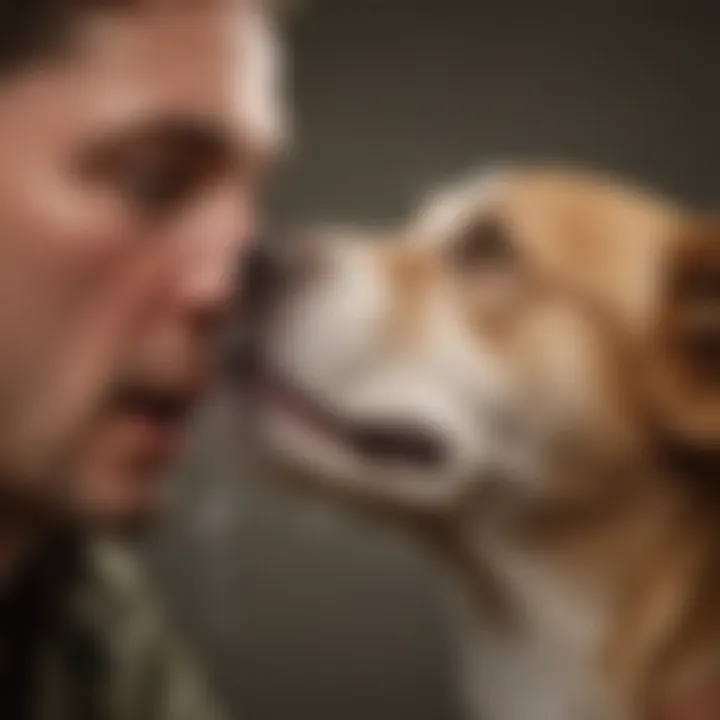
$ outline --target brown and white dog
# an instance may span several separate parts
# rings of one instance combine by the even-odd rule
[[[294,487],[311,491],[407,530],[442,561],[462,601],[465,684],[473,715],[484,720],[706,720],[720,717],[720,223],[605,177],[553,168],[505,169],[439,193],[406,228],[385,232],[329,230],[259,257],[250,284],[250,314],[259,317],[253,366],[255,423],[264,445]]]

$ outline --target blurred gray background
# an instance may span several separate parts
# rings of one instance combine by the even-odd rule
[[[292,53],[297,125],[296,153],[273,186],[273,218],[283,224],[320,218],[372,223],[401,217],[419,195],[440,180],[501,159],[558,158],[616,170],[689,201],[717,206],[720,195],[720,85],[719,12],[715,1],[606,0],[312,0],[288,30]],[[454,720],[460,716],[454,686],[453,647],[443,604],[441,578],[401,541],[323,509],[273,495],[244,456],[241,439],[230,429],[226,399],[211,401],[199,424],[196,446],[181,471],[178,508],[151,549],[149,561],[178,623],[196,646],[235,717],[251,720]]]

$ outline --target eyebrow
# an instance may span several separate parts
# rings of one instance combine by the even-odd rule
[[[198,151],[210,157],[233,156],[237,154],[238,150],[229,133],[225,132],[218,124],[198,118],[177,116],[151,121],[146,127],[136,128],[131,134],[137,139],[179,145]]]
[[[189,115],[167,115],[169,116],[151,119],[115,134],[111,133],[90,144],[94,149],[89,152],[96,162],[111,159],[114,155],[131,145],[142,144],[180,148],[185,152],[198,157],[211,164],[226,164],[232,168],[243,167],[272,155],[271,150],[253,142],[252,138],[233,133],[211,118]]]

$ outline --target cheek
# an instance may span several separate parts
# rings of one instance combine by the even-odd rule
[[[233,188],[233,195],[227,204],[230,209],[226,217],[227,226],[224,233],[233,235],[237,237],[237,241],[241,249],[245,249],[252,239],[257,233],[262,220],[258,215],[258,202],[256,192],[248,180],[240,190],[238,195],[237,188]]]
[[[73,513],[92,522],[125,524],[150,519],[162,507],[166,493],[166,488],[159,464],[150,462],[133,456],[123,439],[110,433],[97,433],[91,440],[79,464],[75,466],[71,475],[73,484],[67,497]]]
[[[26,278],[27,293],[16,287],[18,302],[23,303],[23,295],[32,295],[45,305],[45,312],[62,324],[62,317],[99,293],[142,250],[142,230],[127,218],[117,203],[104,199],[80,182],[58,174],[40,181],[21,183],[15,192],[0,197],[0,211],[3,222],[3,238],[0,248],[6,269],[20,273]]]
[[[484,341],[497,345],[501,348],[509,344],[526,316],[543,301],[542,294],[536,290],[526,277],[514,272],[488,272],[484,276],[474,278],[472,282],[464,285],[456,292],[462,315],[473,333]]]
[[[37,250],[45,256],[54,269],[55,276],[69,287],[73,285],[79,293],[103,286],[114,273],[121,272],[124,265],[142,251],[144,236],[142,228],[130,220],[117,203],[103,200],[89,192],[71,191],[65,192],[49,192],[37,201],[32,217],[19,217]]]
[[[39,197],[31,212],[22,206],[3,214],[4,236],[0,245],[0,286],[5,310],[0,310],[0,332],[3,342],[33,355],[27,362],[52,357],[71,336],[77,343],[82,325],[93,325],[92,316],[105,316],[103,322],[110,321],[112,303],[122,305],[123,294],[131,294],[133,283],[141,282],[141,268],[153,261],[159,249],[147,243],[138,228],[92,202],[61,205],[52,197]]]
[[[4,235],[0,243],[0,396],[5,424],[10,428],[8,436],[22,447],[42,447],[63,442],[68,433],[75,432],[128,355],[142,319],[154,307],[170,266],[164,244],[157,240],[150,242],[139,229],[106,207],[76,199],[66,205],[59,201],[64,195],[40,195],[33,206],[29,197],[2,209]]]
[[[548,310],[537,315],[527,326],[518,347],[515,363],[520,369],[524,382],[528,410],[548,434],[556,433],[609,450],[624,444],[631,434],[632,414],[629,405],[630,398],[625,396],[622,367],[607,336],[588,319],[568,312]]]

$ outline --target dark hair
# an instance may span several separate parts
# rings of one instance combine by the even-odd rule
[[[4,75],[60,50],[68,39],[73,19],[86,3],[67,0],[0,0],[0,75]]]
[[[73,31],[79,19],[94,12],[126,9],[140,5],[143,0],[0,0],[0,77],[57,53],[68,46]],[[274,14],[284,15],[287,8],[296,4],[288,0],[257,0]]]

